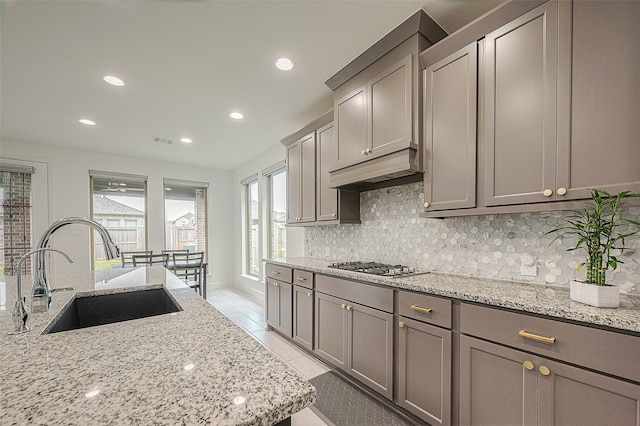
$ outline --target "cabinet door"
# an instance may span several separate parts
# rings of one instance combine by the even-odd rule
[[[367,127],[367,120],[366,113],[367,111],[366,86],[362,86],[342,98],[336,100],[334,107],[335,137],[335,162],[332,166],[332,170],[348,166],[366,160],[365,149],[368,148]]]
[[[279,282],[278,285],[278,298],[279,302],[278,317],[278,330],[290,337],[292,337],[292,312],[293,294],[292,296],[293,287],[291,284]]]
[[[538,359],[538,394],[539,414],[538,424],[543,425],[576,425],[587,426],[610,425],[640,425],[640,386],[578,368],[544,359]]]
[[[317,220],[320,221],[337,219],[338,213],[338,189],[329,189],[329,170],[331,165],[335,163],[334,142],[334,128],[333,123],[331,123],[317,130],[317,181],[318,185],[317,192]]]
[[[348,334],[347,338],[349,343],[348,354],[349,359],[347,365],[349,373],[381,394],[392,400],[393,394],[393,315],[349,302],[347,306],[348,318]]]
[[[301,159],[301,147],[299,143],[293,143],[287,147],[286,156],[287,178],[287,223],[297,223],[300,216],[300,209],[301,201],[300,197],[301,193],[301,176],[302,170]]]
[[[535,357],[525,353],[462,335],[460,339],[460,424],[471,425],[536,425],[536,380]]]
[[[311,134],[300,141],[301,162],[300,187],[301,185],[300,204],[300,222],[311,222],[315,220],[316,192],[315,184],[316,180],[315,161],[315,134]]]
[[[404,408],[431,424],[450,424],[451,420],[451,331],[412,320],[401,316],[398,331],[398,376],[397,403]]]
[[[476,203],[476,136],[477,70],[477,45],[475,42],[424,70],[425,86],[425,153],[424,196],[426,211],[475,207]]]
[[[278,283],[274,281],[270,280],[266,280],[266,293],[266,321],[268,325],[272,327],[277,329],[279,326],[279,298]]]
[[[486,36],[483,65],[484,81],[485,146],[484,171],[485,204],[489,206],[549,201],[553,198],[555,183],[556,145],[557,17],[557,2],[548,2]]]
[[[315,333],[314,337],[315,341],[315,353],[328,362],[342,369],[346,369],[347,357],[347,313],[345,301],[316,291],[315,296]]]
[[[294,340],[311,351],[313,348],[313,291],[309,289],[296,285],[294,286],[293,301],[293,340]]]
[[[368,147],[370,151],[366,154],[369,158],[388,154],[408,147],[412,141],[412,56],[410,55],[372,79],[368,84]]]
[[[558,187],[567,189],[566,195],[558,199],[589,198],[589,188],[598,188],[614,193],[624,190],[640,191],[640,119],[640,50],[637,45],[640,38],[640,1],[575,1],[560,3],[560,27],[558,125]]]

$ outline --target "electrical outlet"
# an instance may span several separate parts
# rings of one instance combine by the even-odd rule
[[[526,253],[521,256],[521,260],[520,271],[522,276],[533,276],[533,277],[537,276],[537,270],[536,257]]]

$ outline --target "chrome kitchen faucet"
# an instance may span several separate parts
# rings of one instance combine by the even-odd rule
[[[89,226],[99,233],[104,243],[105,254],[107,259],[113,259],[119,257],[119,249],[112,240],[108,231],[100,224],[94,220],[82,217],[67,217],[53,222],[43,232],[37,244],[36,249],[48,248],[51,236],[60,228],[66,225],[73,224],[84,224]],[[47,276],[45,264],[45,254],[41,249],[36,257],[33,288],[31,292],[32,302],[32,308],[34,312],[43,312],[48,310],[51,299],[51,287]]]

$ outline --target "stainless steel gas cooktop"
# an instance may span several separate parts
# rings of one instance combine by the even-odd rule
[[[338,269],[375,275],[391,277],[398,277],[415,275],[428,273],[428,271],[419,271],[411,267],[400,265],[393,265],[374,262],[358,261],[353,261],[351,262],[336,262],[329,265],[327,267]]]

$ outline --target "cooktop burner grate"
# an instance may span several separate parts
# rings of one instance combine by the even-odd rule
[[[336,262],[327,266],[330,268],[338,269],[375,275],[383,276],[396,277],[414,275],[428,273],[418,271],[414,268],[401,265],[393,265],[374,262],[358,261],[354,261],[350,262]]]

